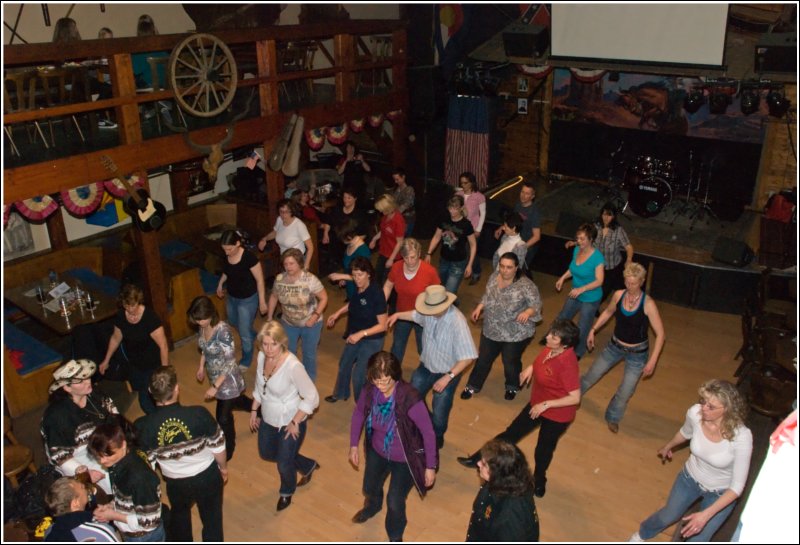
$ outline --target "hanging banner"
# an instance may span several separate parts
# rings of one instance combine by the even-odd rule
[[[42,221],[48,217],[58,209],[59,205],[57,201],[48,195],[44,195],[15,202],[15,206],[20,213],[29,220],[36,221]]]
[[[349,124],[345,123],[341,125],[328,128],[328,141],[332,144],[336,145],[340,145],[344,143],[347,139],[349,133],[348,129],[348,125]]]
[[[61,198],[66,209],[73,215],[79,217],[83,217],[89,215],[99,207],[105,192],[103,182],[99,182],[68,190],[61,191]]]
[[[107,227],[115,225],[129,217],[123,208],[122,200],[113,198],[110,193],[105,193],[102,198],[100,207],[96,211],[85,218],[86,223],[92,225]]]
[[[383,114],[373,114],[368,117],[368,121],[370,126],[374,128],[377,128],[381,126],[385,118]]]
[[[327,129],[327,127],[321,127],[321,128],[305,130],[305,134],[306,142],[309,147],[312,151],[318,151],[324,146]]]
[[[105,190],[112,194],[114,197],[121,198],[129,196],[129,194],[122,182],[119,179],[115,178],[104,182]],[[132,175],[127,179],[134,189],[142,188],[143,184],[142,180],[136,175]]]

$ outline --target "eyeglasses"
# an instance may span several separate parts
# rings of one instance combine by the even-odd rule
[[[373,379],[372,382],[377,385],[385,385],[390,384],[393,379],[390,377],[383,377],[385,378],[377,379]]]
[[[724,408],[720,406],[715,406],[713,405],[707,400],[703,398],[698,399],[698,403],[701,407],[704,406],[709,410],[716,410]]]

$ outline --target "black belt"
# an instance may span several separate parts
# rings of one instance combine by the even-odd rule
[[[622,344],[614,337],[612,337],[611,342],[613,344],[622,351],[630,353],[641,353],[649,351],[649,346],[647,341],[644,341],[644,346],[640,348],[635,348],[640,346],[642,343],[635,345],[635,347],[630,347]]]

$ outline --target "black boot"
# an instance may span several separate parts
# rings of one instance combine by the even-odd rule
[[[469,468],[477,468],[477,463],[480,459],[480,452],[467,457],[457,457],[457,461],[462,465]]]

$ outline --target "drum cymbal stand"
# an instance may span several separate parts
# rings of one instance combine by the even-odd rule
[[[689,229],[691,232],[697,220],[705,218],[706,225],[709,225],[709,218],[714,218],[715,221],[720,222],[719,218],[709,205],[709,193],[711,182],[711,172],[713,168],[714,160],[712,160],[709,166],[708,175],[706,181],[705,194],[702,203],[695,203],[695,211],[688,217],[692,220]]]
[[[699,191],[700,178],[698,178],[696,186],[693,186],[694,178],[694,166],[692,158],[693,154],[690,149],[689,156],[689,162],[690,168],[689,179],[687,185],[687,189],[684,202],[679,207],[675,213],[669,225],[673,226],[678,216],[687,216],[691,217],[695,212],[696,204],[691,195]]]
[[[624,141],[621,141],[620,146],[610,155],[611,159],[611,163],[607,175],[607,185],[595,195],[593,199],[589,200],[587,204],[593,204],[598,201],[613,203],[620,215],[630,219],[628,215],[625,213],[628,207],[628,201],[622,195],[622,189],[624,185],[624,177],[622,180],[615,178],[613,174],[616,166],[624,163],[623,162],[615,163],[614,159],[620,153],[624,146]]]

